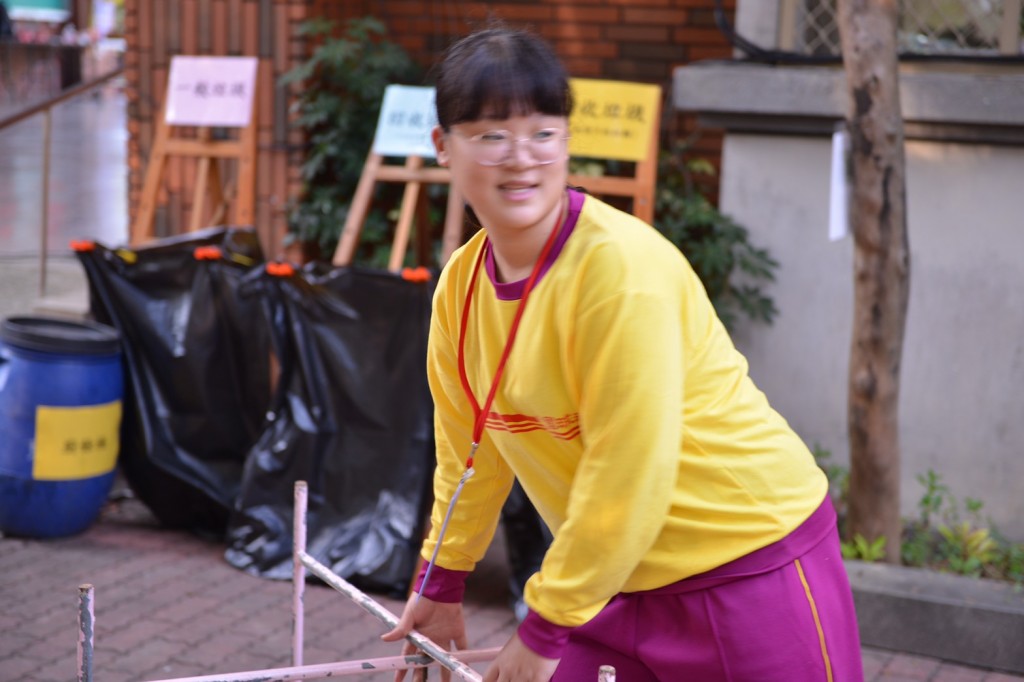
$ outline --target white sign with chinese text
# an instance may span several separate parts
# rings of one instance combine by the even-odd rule
[[[416,156],[430,158],[435,157],[435,150],[431,138],[431,131],[437,123],[435,103],[435,89],[431,87],[391,85],[386,88],[373,144],[373,152],[383,156]]]
[[[253,57],[212,57],[174,56],[171,63],[165,119],[167,124],[174,125],[213,127],[247,127],[250,121],[257,71],[257,59]]]

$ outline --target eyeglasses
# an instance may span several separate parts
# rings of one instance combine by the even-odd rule
[[[477,163],[484,166],[496,166],[504,164],[512,158],[517,144],[522,143],[534,163],[538,165],[548,165],[557,162],[563,154],[563,142],[569,137],[564,130],[556,128],[545,128],[534,132],[526,137],[515,137],[512,132],[505,130],[491,130],[472,136],[468,136],[453,130],[452,132],[468,141],[472,156]]]

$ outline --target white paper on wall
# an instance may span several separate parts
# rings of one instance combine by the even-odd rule
[[[832,141],[830,178],[829,221],[829,241],[837,241],[843,239],[849,233],[848,214],[848,186],[846,168],[846,132],[841,128],[833,132]]]

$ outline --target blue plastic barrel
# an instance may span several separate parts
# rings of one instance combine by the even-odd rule
[[[96,323],[39,317],[10,317],[0,325],[0,531],[8,534],[38,538],[68,536],[83,531],[95,520],[112,486],[119,447],[119,435],[124,387],[119,334],[114,328]]]

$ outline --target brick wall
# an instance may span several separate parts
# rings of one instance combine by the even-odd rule
[[[126,76],[129,104],[130,209],[134,220],[154,129],[153,122],[164,95],[171,56],[178,54],[259,56],[259,150],[257,190],[257,226],[268,254],[278,255],[286,228],[285,211],[288,198],[298,195],[301,136],[287,126],[287,92],[276,86],[278,77],[307,55],[311,47],[297,35],[298,24],[313,15],[342,21],[372,13],[387,24],[390,38],[404,47],[419,62],[428,67],[452,40],[495,16],[513,25],[527,25],[550,41],[572,75],[658,83],[670,97],[672,68],[695,60],[730,57],[731,49],[715,26],[712,0],[508,0],[502,3],[443,0],[126,0]],[[157,217],[157,235],[180,233],[187,224],[192,191],[193,162],[172,159],[166,172]],[[694,151],[717,164],[720,151],[720,134],[710,131],[703,134]],[[691,134],[696,124],[692,118],[675,116],[667,106],[664,125],[677,137]],[[724,0],[731,19],[736,0]]]
[[[444,0],[317,0],[317,14],[340,21],[373,13],[389,27],[389,38],[402,45],[419,62],[428,67],[451,41],[487,21],[491,15],[513,25],[530,27],[551,42],[572,76],[648,82],[661,85],[667,101],[670,96],[673,68],[697,60],[730,58],[733,50],[715,24],[713,0],[508,0],[504,2],[483,2]],[[718,165],[721,145],[720,131],[702,131],[693,151]],[[676,137],[685,137],[697,130],[696,118],[673,115],[667,105],[664,124]],[[723,6],[730,21],[734,20],[736,0],[724,0]]]

